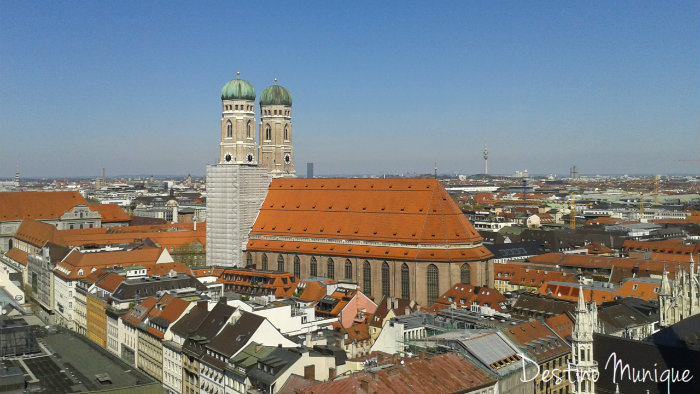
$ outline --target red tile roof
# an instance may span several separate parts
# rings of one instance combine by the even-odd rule
[[[128,251],[82,253],[76,249],[72,250],[61,262],[57,263],[54,272],[60,276],[71,280],[83,278],[90,274],[93,269],[119,267],[126,267],[136,265],[141,265],[147,268],[155,265],[162,252],[160,248],[145,248]],[[83,271],[83,275],[78,275],[81,268]]]
[[[302,394],[334,394],[341,393],[345,394],[362,393],[407,394],[429,393],[434,394],[448,394],[475,391],[480,388],[487,387],[496,383],[495,378],[491,377],[472,363],[456,353],[447,353],[425,358],[407,358],[401,359],[404,363],[400,364],[398,358],[394,366],[374,372],[360,372],[335,380],[304,387],[297,391]]]
[[[540,363],[571,353],[571,348],[565,341],[553,334],[556,334],[546,325],[536,320],[503,329],[502,332],[523,348],[526,348],[531,355],[534,356],[536,361]]]
[[[554,270],[549,270],[530,268],[518,263],[507,263],[505,264],[494,264],[494,279],[507,281],[512,285],[534,287],[538,287],[545,283],[550,281],[567,282],[577,282],[577,274],[561,272]]]
[[[438,298],[435,302],[429,309],[431,311],[436,311],[450,307],[452,303],[456,304],[457,308],[466,307],[470,307],[474,302],[481,306],[488,306],[497,311],[505,313],[505,309],[501,307],[500,303],[504,303],[507,299],[497,290],[492,288],[475,286],[459,283],[452,287]]]
[[[481,245],[482,239],[438,181],[434,179],[274,179],[271,184],[268,193],[253,227],[247,249],[251,250],[322,254],[436,261],[458,261],[479,260],[491,257],[491,253]],[[416,244],[430,244],[434,245],[459,244],[465,247],[454,249],[417,249]],[[358,245],[348,244],[347,240],[384,242],[391,246]],[[280,237],[275,240],[262,239],[270,237]],[[301,242],[298,238],[308,239]]]
[[[59,232],[54,225],[30,219],[24,219],[17,230],[14,237],[37,247],[43,247],[48,242],[49,242],[59,245],[65,245],[64,241]]]
[[[111,293],[113,293],[117,288],[126,278],[122,276],[115,273],[108,273],[102,277],[97,281],[96,285],[101,288]]]
[[[6,251],[5,256],[25,266],[27,266],[28,254],[25,252],[16,248],[11,248],[7,253]]]
[[[565,338],[571,335],[574,325],[573,321],[566,313],[562,313],[545,319],[544,321],[546,325],[556,332],[561,338]]]
[[[93,204],[89,206],[89,210],[96,211],[100,214],[102,218],[101,223],[108,223],[129,222],[131,218],[121,207],[115,204]]]
[[[77,192],[0,192],[0,221],[13,221],[25,219],[46,220],[59,218],[65,213],[77,205],[82,204],[87,206],[88,202]]]

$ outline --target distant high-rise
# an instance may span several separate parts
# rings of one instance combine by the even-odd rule
[[[486,144],[484,144],[483,156],[484,160],[484,174],[487,175],[488,175],[488,166],[487,162],[488,156],[488,152]]]
[[[576,179],[579,177],[579,173],[576,167],[576,165],[573,165],[570,170],[570,178],[575,179]]]
[[[310,179],[314,178],[314,163],[312,162],[308,162],[307,165],[307,178]]]

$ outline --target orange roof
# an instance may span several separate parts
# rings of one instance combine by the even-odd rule
[[[100,214],[102,218],[101,223],[125,222],[130,221],[131,217],[127,215],[121,207],[115,204],[94,204],[89,206],[90,210],[96,211]]]
[[[54,272],[59,275],[67,279],[78,279],[86,276],[90,273],[92,269],[105,268],[111,268],[115,266],[124,267],[135,265],[141,265],[147,268],[154,266],[163,251],[158,248],[142,248],[137,250],[125,251],[102,252],[82,253],[76,249],[72,250],[61,262],[57,263]],[[83,269],[83,276],[79,275],[79,269]]]
[[[218,283],[224,283],[225,290],[230,290],[244,294],[257,295],[261,295],[271,293],[277,297],[291,297],[296,289],[296,279],[293,274],[285,272],[268,271],[245,269],[230,268],[225,270],[216,281]]]
[[[299,299],[306,302],[318,302],[322,298],[327,295],[327,288],[322,285],[321,281],[300,281],[297,287],[301,292]],[[324,283],[328,284],[327,281],[323,281]],[[303,290],[302,286],[298,286],[303,283]],[[331,283],[336,283],[335,281],[331,281]]]
[[[647,251],[663,253],[680,254],[685,254],[688,262],[687,255],[700,252],[700,243],[690,244],[684,244],[683,239],[677,238],[675,239],[671,239],[659,241],[645,241],[625,240],[623,243],[623,249],[627,251],[633,250],[642,251]]]
[[[100,279],[96,284],[99,287],[111,293],[113,293],[122,282],[127,279],[122,276],[115,273],[108,273]]]
[[[541,322],[535,320],[524,323],[503,330],[501,331],[517,343],[523,348],[527,348],[539,363],[544,362],[555,357],[570,353],[571,349],[565,341],[555,336],[550,328]]]
[[[156,275],[160,276],[168,274],[171,270],[180,273],[184,273],[188,275],[192,276],[192,272],[190,268],[185,264],[181,262],[169,262],[165,263],[152,264],[146,267],[147,269],[148,275]]]
[[[64,191],[60,192],[0,192],[0,221],[13,221],[25,219],[45,220],[58,218],[77,205],[82,204],[87,206],[88,202],[77,192],[71,192]]]
[[[147,318],[152,319],[159,318],[171,323],[178,319],[187,308],[189,304],[189,302],[173,296],[166,294],[160,298],[148,312]],[[145,331],[161,339],[164,337],[164,332],[154,327],[148,327]]]
[[[150,311],[156,304],[158,300],[154,296],[149,296],[138,304],[138,306],[131,309],[128,312],[121,316],[121,319],[135,327],[136,326],[147,317]]]
[[[673,274],[677,269],[677,264],[670,264],[664,261],[624,258],[603,256],[585,255],[569,255],[561,253],[546,253],[528,258],[528,262],[540,264],[590,268],[612,269],[613,267],[627,269],[638,269],[638,275],[648,276],[649,274],[660,275],[665,269]]]
[[[610,254],[614,253],[614,250],[600,243],[594,242],[591,243],[584,246],[588,249],[587,253],[592,255],[595,254]]]
[[[197,277],[203,277],[210,276],[219,277],[224,271],[224,269],[214,268],[202,268],[198,269],[192,269],[192,276]]]
[[[468,260],[487,258],[492,254],[480,245],[482,239],[438,181],[434,179],[274,179],[271,184],[266,198],[250,234],[251,241],[248,245],[249,250],[282,250],[287,246],[293,251],[306,247],[310,253],[317,245],[311,245],[313,241],[293,243],[289,241],[267,245],[255,237],[300,237],[323,240],[337,240],[338,244],[329,244],[329,253],[333,254],[331,248],[338,248],[338,254],[389,256],[393,253],[394,257],[404,258],[411,253],[404,250],[418,244],[465,244],[464,248],[454,249],[439,256],[437,250],[432,250],[423,258],[435,260],[451,259]],[[366,247],[354,246],[355,250],[347,251],[348,245],[342,244],[347,249],[343,252],[338,247],[345,240],[395,242],[397,247]],[[458,252],[465,250],[464,257]]]
[[[541,270],[527,267],[517,263],[508,263],[504,264],[494,264],[494,278],[497,280],[507,280],[510,284],[523,286],[538,287],[548,281],[571,282],[576,282],[577,278],[576,274],[562,272],[551,270]]]
[[[545,319],[544,322],[561,337],[564,338],[571,335],[574,325],[573,321],[566,313],[562,313]]]
[[[25,266],[27,266],[28,261],[28,254],[25,252],[19,249],[13,247],[9,251],[5,253],[5,256]]]
[[[599,218],[587,220],[585,224],[586,226],[599,225],[612,225],[617,224],[621,222],[621,219],[612,218],[608,217],[599,217]]]
[[[122,244],[135,242],[149,239],[162,247],[171,248],[198,242],[205,246],[206,244],[206,234],[204,229],[193,231],[164,231],[161,229],[154,229],[149,226],[139,226],[143,231],[131,231],[113,230],[105,228],[95,229],[61,230],[60,233],[66,244],[72,246],[80,246],[94,244],[101,245]]]
[[[506,298],[496,289],[486,287],[474,286],[468,284],[458,283],[441,295],[429,309],[433,311],[437,311],[448,307],[454,302],[458,308],[463,307],[470,307],[474,302],[481,306],[488,306],[497,311],[502,312],[506,311],[501,307],[500,303],[505,302]]]
[[[584,293],[587,300],[591,298],[595,300],[597,305],[607,302],[614,301],[616,297],[634,297],[646,300],[657,299],[658,297],[657,293],[660,287],[660,283],[631,280],[627,280],[618,288],[584,288]],[[550,295],[565,300],[574,301],[578,301],[579,288],[577,284],[563,284],[547,283],[540,287],[535,293],[545,295]]]
[[[65,245],[64,241],[59,232],[54,225],[30,219],[24,219],[17,230],[14,237],[18,239],[39,247],[43,247],[48,241],[58,245]]]

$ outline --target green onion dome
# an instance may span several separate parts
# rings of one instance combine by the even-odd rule
[[[262,93],[260,99],[260,106],[277,105],[292,106],[292,99],[291,95],[287,89],[281,86],[277,85],[272,85],[265,89]]]
[[[242,79],[237,78],[230,81],[224,86],[221,92],[221,100],[249,100],[254,101],[256,98],[256,93],[254,87],[248,82]]]

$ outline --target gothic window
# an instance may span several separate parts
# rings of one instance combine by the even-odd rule
[[[288,135],[288,125],[285,125],[284,132],[284,141],[289,140]]]
[[[300,260],[298,256],[296,256],[294,257],[293,270],[295,272],[293,272],[296,277],[299,278],[301,277],[300,272]]]
[[[284,263],[284,259],[282,255],[278,255],[277,264],[277,271],[282,272],[286,271],[285,270]]]
[[[271,140],[271,128],[269,124],[267,124],[265,128],[265,140],[267,140],[267,141]]]
[[[438,275],[439,273],[438,269],[434,264],[430,264],[427,268],[427,305],[433,305],[439,295],[438,293],[439,289],[439,279]]]
[[[253,265],[252,259],[252,255],[249,253],[247,253],[246,256],[246,266],[249,267]]]
[[[232,123],[229,121],[227,121],[227,138],[231,138],[232,136]]]
[[[326,276],[331,279],[333,279],[335,278],[334,271],[334,261],[331,259],[333,258],[328,258],[327,263],[327,274]]]
[[[266,254],[263,254],[262,257],[262,270],[267,270],[268,268],[268,259]]]
[[[310,276],[312,277],[317,276],[317,261],[315,257],[312,257],[310,263]]]
[[[363,283],[362,290],[367,296],[371,296],[371,282],[372,284],[371,275],[371,266],[370,264],[366,259],[363,264]]]
[[[251,122],[249,121],[248,120],[246,134],[247,138],[251,138]]]
[[[460,271],[460,282],[466,284],[470,284],[471,282],[470,267],[468,263],[466,263],[461,266]]]
[[[352,280],[352,264],[350,260],[348,259],[346,259],[344,268],[345,278],[347,280]]]
[[[383,296],[389,296],[390,290],[390,268],[387,262],[383,262],[381,272],[382,295]]]
[[[401,268],[401,297],[405,299],[410,299],[410,289],[409,285],[410,281],[409,276],[409,270],[408,265],[404,263]]]

